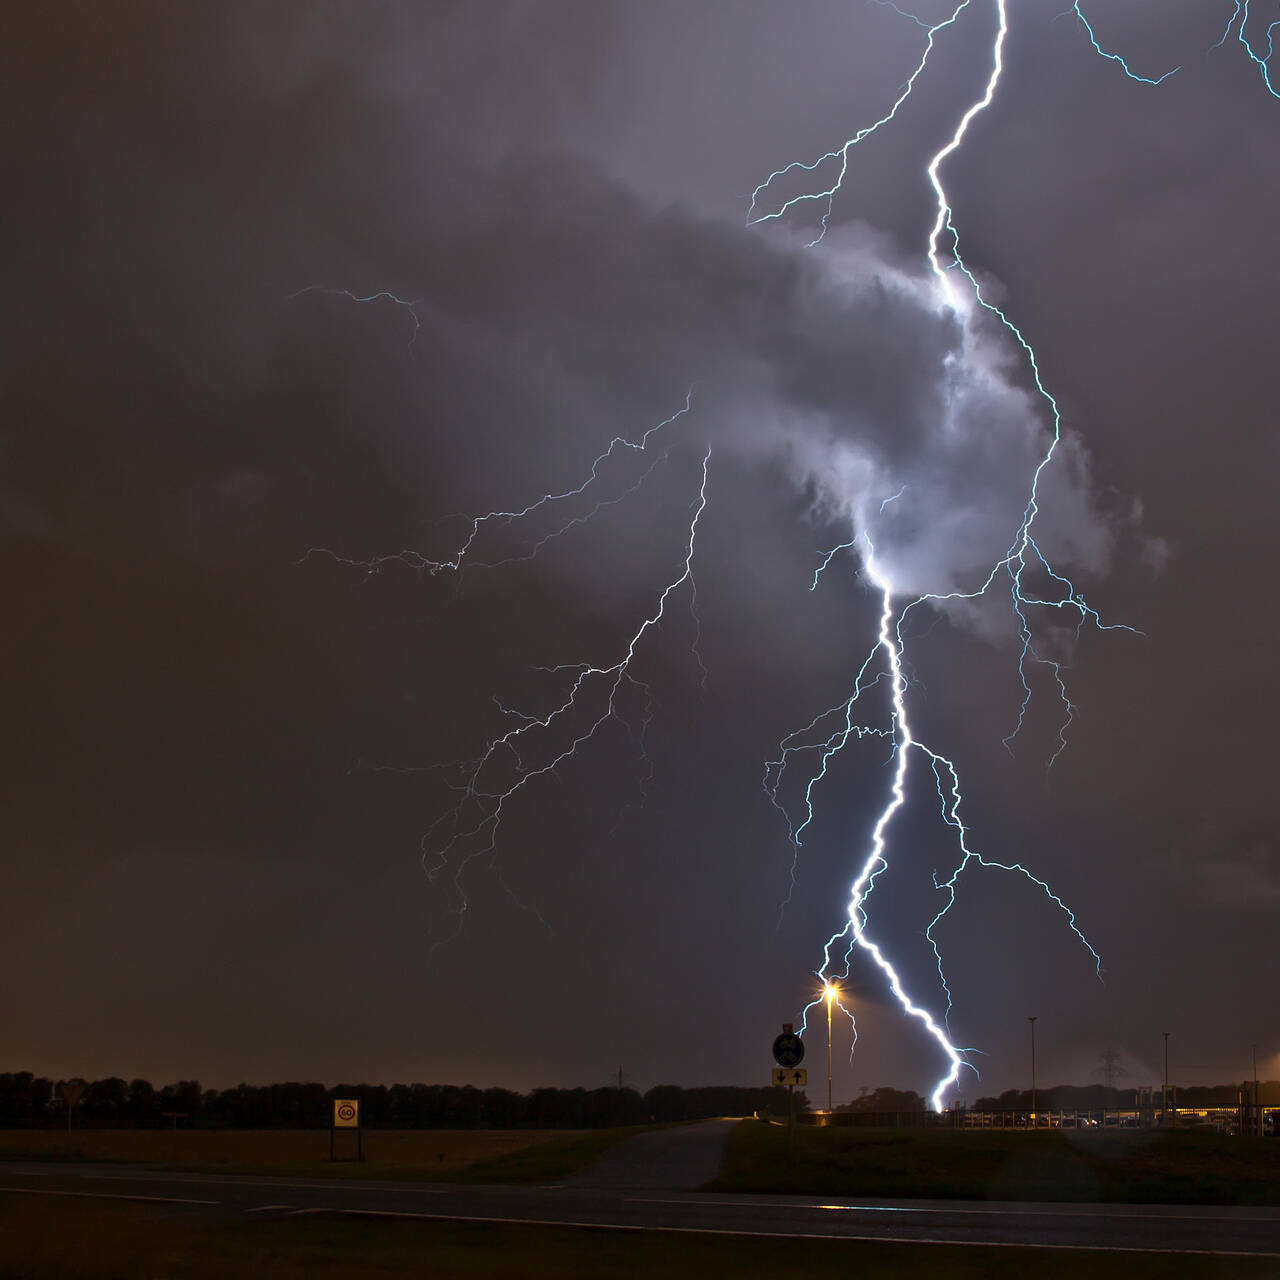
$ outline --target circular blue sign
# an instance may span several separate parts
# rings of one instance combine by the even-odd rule
[[[793,1033],[785,1032],[776,1037],[773,1043],[773,1055],[776,1063],[780,1066],[786,1068],[797,1067],[804,1057],[804,1045],[800,1037]]]

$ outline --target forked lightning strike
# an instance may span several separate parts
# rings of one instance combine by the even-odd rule
[[[869,852],[852,887],[846,923],[826,944],[822,965],[816,972],[826,992],[835,977],[847,977],[853,950],[862,949],[881,970],[904,1012],[918,1021],[941,1049],[949,1068],[934,1088],[931,1100],[936,1110],[966,1064],[965,1051],[953,1044],[946,1026],[953,1001],[935,931],[955,903],[958,879],[970,864],[1020,873],[1038,886],[1065,914],[1068,926],[1091,956],[1101,977],[1101,958],[1078,925],[1074,913],[1047,884],[1020,864],[989,860],[974,850],[960,813],[961,795],[958,771],[952,761],[913,738],[905,701],[903,623],[914,608],[983,597],[1002,576],[1006,577],[1020,641],[1017,669],[1023,693],[1016,720],[1004,742],[1009,748],[1023,726],[1032,695],[1030,669],[1037,665],[1049,671],[1064,711],[1050,767],[1064,748],[1074,712],[1060,663],[1037,649],[1032,620],[1034,611],[1048,609],[1075,613],[1077,638],[1086,622],[1102,630],[1134,629],[1102,621],[1071,581],[1052,567],[1034,538],[1041,478],[1062,439],[1059,404],[1043,383],[1035,349],[1004,311],[985,297],[979,281],[962,257],[952,208],[941,179],[944,163],[961,148],[970,125],[993,101],[1001,78],[1008,26],[1007,0],[994,0],[996,29],[991,48],[991,69],[983,94],[964,111],[948,141],[932,157],[925,171],[937,202],[926,254],[944,306],[968,327],[973,303],[995,317],[1023,350],[1036,391],[1049,410],[1052,426],[1050,443],[1031,475],[1026,505],[1008,550],[974,590],[924,594],[903,604],[894,622],[893,584],[878,568],[867,533],[862,568],[883,593],[880,638],[858,671],[850,698],[782,740],[779,758],[766,764],[765,789],[772,803],[783,813],[793,847],[791,883],[794,888],[798,851],[814,813],[814,787],[826,777],[831,760],[853,740],[872,734],[893,736],[896,767],[888,801],[873,828]],[[933,882],[947,899],[924,931],[936,960],[945,1011],[940,1022],[907,994],[897,971],[868,933],[867,903],[878,875],[887,867],[887,835],[892,820],[906,802],[907,759],[912,746],[928,756],[935,778],[943,822],[956,830],[961,859],[948,877]],[[822,241],[857,145],[893,120],[916,87],[938,45],[938,36],[958,23],[971,1],[963,0],[947,17],[932,25],[890,4],[926,32],[921,57],[889,111],[813,162],[794,161],[774,171],[751,194],[747,221],[757,224],[781,217],[811,201],[823,209],[811,248]],[[870,686],[864,678],[877,654],[884,654],[893,692],[888,727],[853,722],[853,707]],[[1259,54],[1248,37],[1249,1],[1234,0],[1234,11],[1217,49],[1233,31],[1274,96],[1269,66],[1276,21],[1265,30],[1266,55]],[[782,199],[775,208],[760,212],[775,182],[796,171],[810,172],[837,161],[835,179],[823,188]],[[779,799],[779,791],[792,758],[812,750],[819,760],[803,787],[803,819],[796,823]],[[1182,68],[1176,67],[1153,79],[1136,74],[1123,57],[1104,48],[1077,0],[1071,9],[1097,55],[1115,63],[1133,80],[1154,87]],[[844,726],[816,742],[806,738],[835,713],[843,712]],[[828,551],[815,572],[813,586],[838,552],[855,547],[857,536]],[[1031,592],[1027,584],[1029,568],[1048,581],[1056,595]],[[840,975],[832,949],[846,937],[849,941]],[[821,999],[804,1006],[801,1022]]]
[[[867,956],[883,976],[905,1014],[932,1040],[947,1066],[930,1099],[938,1110],[974,1051],[955,1044],[948,1025],[953,1003],[937,932],[956,902],[959,879],[971,865],[1018,874],[1055,904],[1101,977],[1102,961],[1064,900],[1020,862],[1000,862],[979,853],[962,818],[960,775],[953,761],[915,737],[908,709],[905,624],[914,611],[985,598],[999,582],[1006,584],[1018,640],[1017,674],[1023,696],[1004,744],[1011,748],[1025,722],[1037,669],[1048,673],[1063,710],[1050,767],[1064,748],[1074,713],[1061,662],[1036,643],[1038,618],[1052,613],[1073,615],[1077,639],[1086,624],[1100,630],[1134,629],[1104,622],[1068,577],[1053,567],[1035,536],[1041,481],[1063,438],[1059,404],[1043,383],[1035,348],[1003,310],[988,299],[964,257],[942,173],[947,161],[961,150],[971,126],[994,101],[1003,75],[1009,0],[960,0],[947,16],[932,25],[888,0],[874,0],[920,27],[925,36],[920,58],[885,113],[813,161],[792,161],[772,172],[750,195],[747,222],[759,226],[816,207],[818,229],[808,247],[820,246],[859,145],[894,122],[955,27],[983,12],[994,17],[990,67],[982,92],[962,113],[950,137],[924,169],[937,208],[924,255],[937,290],[936,308],[958,320],[965,344],[974,340],[981,312],[996,319],[1022,352],[1036,393],[1049,414],[1048,443],[1028,479],[1025,505],[1007,549],[972,589],[930,592],[902,600],[877,554],[864,512],[857,512],[850,537],[827,552],[815,570],[811,590],[841,552],[854,553],[881,601],[877,639],[856,671],[851,694],[782,739],[776,758],[764,765],[764,790],[785,821],[792,848],[792,888],[806,830],[815,819],[816,795],[835,758],[853,742],[873,737],[889,744],[892,783],[850,891],[845,923],[826,942],[819,970],[824,992],[802,1010],[802,1032],[810,1009],[827,997],[846,1013],[857,1041],[856,1021],[831,983],[848,975],[856,952]],[[558,769],[613,720],[626,725],[645,757],[644,733],[652,713],[652,692],[632,668],[645,635],[662,624],[672,597],[686,589],[697,628],[693,565],[698,525],[706,508],[711,451],[704,450],[682,563],[612,662],[587,661],[542,669],[569,681],[558,701],[543,714],[498,707],[515,724],[459,769],[458,800],[423,836],[422,861],[431,880],[453,867],[459,929],[468,904],[461,874],[475,858],[493,854],[505,807],[526,785]],[[942,823],[955,832],[958,858],[949,874],[932,878],[944,901],[923,932],[935,958],[943,1010],[938,1016],[907,992],[897,968],[870,932],[869,904],[877,879],[888,867],[891,827],[907,801],[911,759],[926,761],[933,775]],[[595,459],[581,485],[467,519],[464,535],[439,559],[414,550],[357,561],[320,548],[310,551],[371,572],[394,563],[437,575],[523,560],[637,490],[670,451],[654,451],[645,470],[624,489],[556,522],[517,552],[478,562],[474,550],[487,535],[589,495],[617,456],[627,451],[648,455],[654,438],[691,410],[688,396],[682,408],[635,439],[615,437]],[[1270,77],[1276,20],[1258,32],[1247,0],[1232,0],[1233,10],[1212,52],[1234,35],[1272,96],[1280,97]],[[1095,53],[1144,86],[1159,86],[1183,66],[1154,77],[1139,75],[1125,58],[1107,47],[1076,0],[1068,10]],[[800,812],[793,816],[780,794],[789,770],[810,754],[815,759],[803,788]],[[363,295],[314,287],[298,291],[333,293],[359,303],[389,302],[410,312],[415,340],[421,327],[415,304],[387,291]],[[835,175],[818,189],[772,200],[783,180],[826,170]],[[879,723],[859,713],[863,698],[887,686],[889,707]],[[630,713],[621,705],[630,692],[643,693],[643,708]],[[881,500],[875,521],[902,495],[906,487]],[[704,675],[695,637],[692,651]]]

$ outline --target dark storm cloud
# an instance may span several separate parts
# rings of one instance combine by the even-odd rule
[[[780,233],[767,238],[650,202],[570,157],[527,153],[529,140],[555,134],[569,97],[581,104],[599,90],[588,73],[566,76],[565,68],[594,65],[610,34],[605,16],[574,26],[575,57],[563,45],[565,27],[526,5],[486,9],[484,23],[453,8],[381,10],[372,24],[339,5],[314,10],[303,23],[285,13],[247,39],[233,11],[179,22],[167,11],[134,11],[137,30],[92,23],[34,42],[27,83],[42,62],[78,69],[77,91],[57,103],[58,169],[44,173],[34,152],[19,214],[34,245],[36,224],[54,224],[56,257],[32,253],[21,266],[24,324],[15,325],[9,358],[38,347],[13,380],[63,380],[62,362],[97,371],[104,412],[128,402],[129,430],[155,431],[165,397],[214,402],[226,424],[200,436],[199,468],[226,467],[167,494],[164,535],[186,545],[263,503],[298,457],[264,421],[262,388],[288,359],[286,334],[318,313],[333,317],[335,288],[366,295],[388,288],[414,304],[412,320],[381,303],[381,324],[400,323],[427,390],[407,395],[360,351],[344,352],[343,392],[353,431],[418,478],[447,460],[452,502],[502,503],[534,466],[533,496],[590,457],[600,421],[647,426],[692,383],[714,440],[768,455],[788,451],[799,482],[816,490],[838,520],[865,526],[871,507],[906,486],[895,519],[915,531],[903,556],[903,589],[949,590],[998,555],[1034,463],[1046,446],[1044,411],[1019,390],[1012,346],[984,325],[962,335],[925,282],[894,266],[887,242],[845,234],[821,257]],[[1065,500],[1053,505],[1066,551],[1100,568],[1106,540],[1088,499],[1085,465],[1072,439],[1053,478]],[[14,487],[7,505],[19,522],[39,518],[40,504]],[[158,30],[168,57],[144,56],[133,39]],[[58,192],[74,174],[89,199],[67,203]],[[495,456],[492,430],[516,439]],[[43,448],[81,449],[74,436]],[[134,366],[119,387],[123,350]]]
[[[741,5],[731,24],[698,5],[445,4],[277,6],[65,5],[22,15],[5,84],[6,262],[0,328],[0,554],[17,609],[6,637],[7,809],[15,910],[42,904],[9,939],[11,968],[30,968],[71,918],[58,986],[93,966],[93,1008],[119,1008],[119,1028],[102,1027],[102,1070],[240,1075],[306,1071],[277,1030],[293,1016],[308,1061],[342,1072],[576,1082],[617,1053],[670,1076],[750,1078],[764,1041],[749,1020],[789,1016],[819,939],[834,924],[884,771],[852,767],[831,785],[784,932],[772,934],[790,855],[757,790],[757,762],[779,735],[840,695],[868,640],[869,600],[806,590],[819,550],[869,525],[903,590],[964,586],[1006,546],[1050,426],[1019,352],[990,318],[946,316],[921,258],[922,156],[982,73],[981,23],[955,36],[931,93],[868,156],[820,249],[803,228],[744,229],[745,196],[777,162],[819,154],[868,118],[917,56],[916,31],[885,7]],[[1215,643],[1211,619],[1240,605],[1232,523],[1256,546],[1273,537],[1253,446],[1203,442],[1204,423],[1260,421],[1256,366],[1266,291],[1246,283],[1265,222],[1240,174],[1259,174],[1248,139],[1212,129],[1205,102],[1174,82],[1161,120],[1054,15],[1024,7],[1002,99],[947,171],[973,260],[1000,275],[1068,410],[1068,431],[1045,481],[1044,546],[1095,586],[1170,648],[1081,663],[1078,738],[1046,786],[1036,748],[1008,765],[999,742],[1021,694],[1006,648],[920,639],[921,714],[966,750],[972,814],[987,848],[1039,857],[1096,919],[1120,989],[1175,932],[1127,904],[1178,899],[1132,850],[1160,843],[1181,822],[1164,793],[1210,790],[1223,808],[1258,795],[1208,743],[1180,748],[1184,697],[1200,725],[1228,716],[1266,654],[1184,676]],[[477,866],[468,935],[426,968],[418,839],[449,798],[439,775],[372,772],[367,763],[432,764],[473,753],[501,720],[490,695],[527,707],[549,695],[535,664],[614,655],[680,560],[703,444],[713,446],[711,499],[696,558],[710,684],[700,691],[685,602],[645,658],[657,692],[651,800],[640,809],[634,743],[614,739],[514,815],[499,853],[503,875],[566,935],[552,939]],[[440,556],[457,544],[452,512],[485,512],[580,482],[611,437],[637,435],[678,409],[692,385],[693,409],[655,442],[672,453],[630,501],[512,570],[432,578],[392,567],[374,578],[304,554],[317,545],[358,560],[412,546]],[[1030,988],[1087,1037],[1099,1015],[1079,984],[1079,955],[1014,892],[984,881],[974,909],[985,947],[957,951],[958,989],[997,993],[962,1010],[986,1044]],[[1214,902],[1271,895],[1270,845],[1226,833],[1160,865]],[[35,1069],[81,1070],[74,1017],[10,996]],[[421,1047],[402,1026],[409,1006],[466,1034],[463,1061]],[[476,989],[499,987],[524,973],[510,1031],[477,1013]],[[1144,522],[1177,543],[1160,595],[1142,561]],[[341,991],[362,1034],[337,1048],[324,990]],[[861,1061],[914,1071],[919,1055],[870,1036]],[[1137,21],[1107,34],[1166,55],[1164,26]],[[154,1001],[178,988],[196,1012],[158,1033]],[[529,549],[518,530],[504,530],[479,560]],[[590,1032],[564,1006],[568,989],[602,1013]],[[639,477],[624,458],[601,481],[611,498]],[[581,1057],[539,1050],[548,1025]],[[1003,642],[1006,624],[981,615],[970,628]],[[1031,719],[1052,740],[1053,697]],[[354,303],[334,290],[406,299]],[[1189,167],[1186,140],[1212,136]],[[1218,218],[1231,233],[1198,249]]]

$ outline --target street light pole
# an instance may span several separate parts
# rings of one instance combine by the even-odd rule
[[[1259,1105],[1259,1086],[1257,1072],[1257,1066],[1256,1043],[1251,1045],[1253,1065],[1253,1076],[1254,1090],[1251,1127],[1253,1131],[1260,1135],[1262,1131],[1260,1106]]]
[[[1035,1029],[1036,1016],[1028,1016],[1030,1027],[1032,1096],[1031,1119],[1033,1127],[1036,1121],[1037,1105],[1036,1072]]]
[[[1162,1095],[1162,1125],[1169,1125],[1168,1106],[1169,1080],[1168,1073],[1168,1043],[1170,1033],[1166,1031],[1162,1033],[1164,1041],[1164,1079]]]
[[[827,1035],[828,1116],[833,1112],[832,1091],[832,1004],[835,997],[835,989],[829,982],[826,987]]]

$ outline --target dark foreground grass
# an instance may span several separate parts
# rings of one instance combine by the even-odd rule
[[[443,1181],[462,1184],[538,1184],[557,1181],[589,1166],[612,1146],[636,1134],[665,1126],[649,1125],[597,1130],[544,1141],[497,1156],[446,1169],[433,1165],[420,1166],[349,1162],[314,1164],[265,1168],[261,1166],[183,1166],[191,1171],[244,1175],[340,1178],[405,1181]]]
[[[169,1135],[150,1131],[87,1131],[70,1150],[50,1142],[22,1141],[22,1134],[0,1135],[0,1158],[51,1162],[134,1161],[181,1171],[238,1175],[474,1183],[535,1183],[559,1180],[588,1166],[615,1144],[638,1133],[669,1126],[642,1125],[552,1135],[545,1132],[371,1131],[364,1136],[368,1160],[327,1160],[328,1132],[269,1131],[247,1132],[183,1132],[176,1159]]]
[[[1127,1131],[960,1132],[796,1127],[794,1161],[787,1163],[785,1127],[744,1120],[731,1134],[723,1175],[706,1189],[722,1191],[964,1199],[1271,1205],[1280,1204],[1280,1142],[1200,1132]]]
[[[225,1277],[335,1280],[389,1280],[430,1275],[433,1280],[507,1280],[511,1278],[617,1277],[621,1280],[655,1280],[687,1275],[730,1276],[747,1280],[922,1279],[973,1280],[1079,1280],[1261,1280],[1278,1275],[1275,1259],[793,1239],[313,1215],[266,1220],[237,1217],[210,1221],[207,1211],[0,1194],[0,1280],[221,1280]]]

